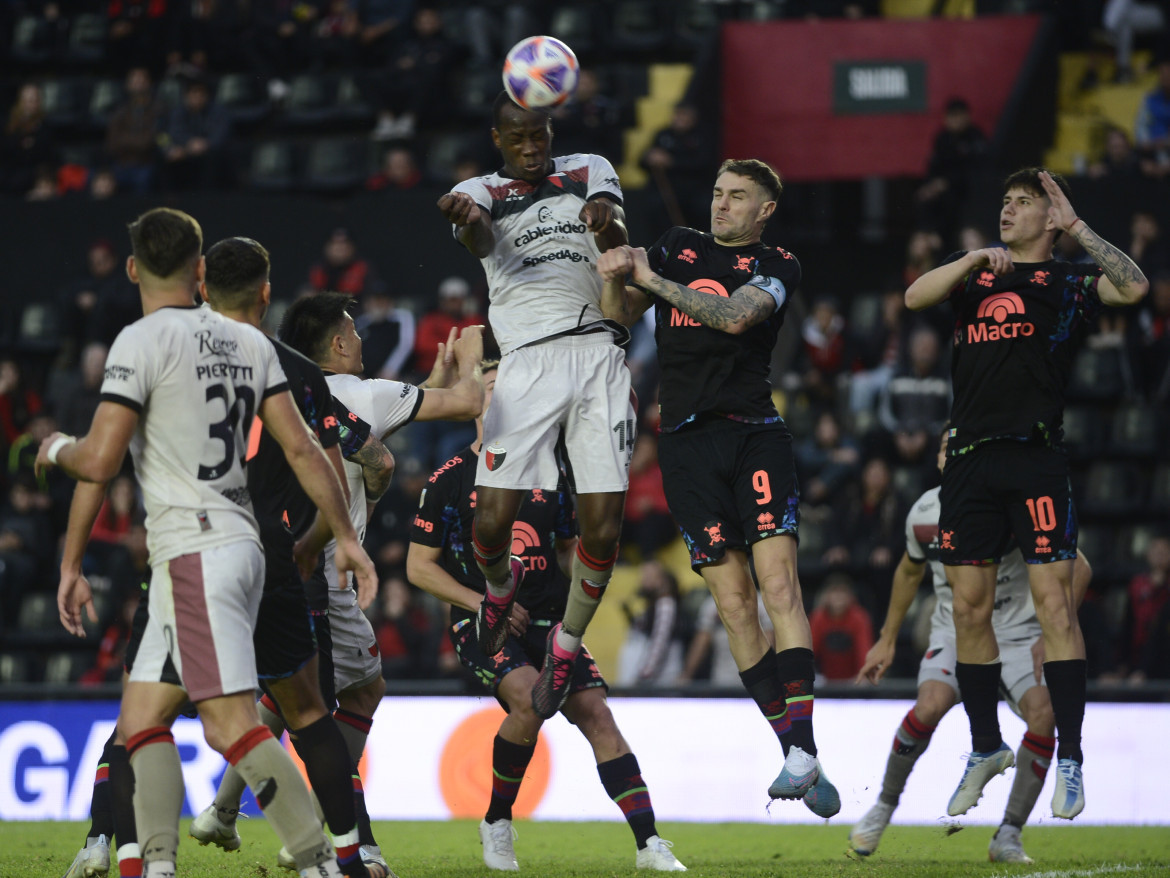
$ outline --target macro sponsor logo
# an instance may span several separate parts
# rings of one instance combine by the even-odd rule
[[[995,322],[970,323],[967,327],[967,341],[972,344],[987,341],[995,341],[1032,336],[1036,330],[1033,323],[1021,320],[1008,320],[1012,316],[1025,314],[1025,306],[1023,301],[1017,294],[1005,291],[993,294],[982,301],[977,310],[976,319]]]
[[[536,529],[526,522],[518,521],[513,524],[511,554],[522,559],[527,571],[545,571],[548,567],[548,559],[541,553],[542,542]]]
[[[698,279],[688,284],[689,288],[702,292],[727,298],[729,294],[724,286],[718,281],[711,279]],[[670,322],[670,327],[681,326],[697,327],[703,324],[683,312],[676,307],[672,307]]]
[[[576,223],[569,221],[563,221],[555,224],[538,226],[534,228],[528,229],[514,239],[513,245],[518,248],[546,237],[555,236],[563,236],[573,234],[580,234],[587,231],[587,226],[583,223]],[[545,222],[543,211],[548,208],[542,208],[542,212],[538,214],[538,221]],[[551,210],[549,217],[551,220]]]
[[[553,261],[569,261],[574,263],[583,262],[590,262],[589,258],[578,252],[566,249],[563,249],[558,251],[542,255],[538,257],[527,257],[522,260],[522,267],[526,268]]]

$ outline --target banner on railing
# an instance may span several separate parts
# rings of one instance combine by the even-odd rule
[[[638,758],[659,819],[681,821],[816,822],[801,803],[768,803],[766,789],[781,766],[781,749],[754,704],[745,699],[628,699],[609,701],[618,724]],[[368,810],[374,819],[440,819],[483,816],[490,795],[492,739],[504,714],[492,699],[468,697],[386,697],[376,716],[362,768]],[[81,820],[87,817],[95,768],[116,716],[116,703],[0,703],[0,820]],[[1084,727],[1086,809],[1077,823],[1170,825],[1170,802],[1164,794],[1164,778],[1149,766],[1160,764],[1170,732],[1170,704],[1093,704],[1089,706]],[[815,705],[816,736],[824,769],[842,793],[842,812],[836,820],[844,824],[859,819],[876,799],[894,733],[912,702],[824,700]],[[590,747],[577,729],[560,717],[546,723],[516,806],[516,816],[555,820],[621,820],[621,814],[601,788]],[[944,819],[946,802],[961,774],[969,741],[966,717],[958,707],[943,720],[910,779],[897,814],[899,822],[930,823]],[[198,721],[181,719],[174,727],[186,784],[185,814],[196,813],[211,801],[225,763],[205,742]],[[1001,822],[1011,776],[993,780],[979,806],[961,820],[965,824]],[[1025,727],[1017,717],[1000,708],[1005,741],[1017,747]],[[1050,820],[1051,777],[1033,815],[1033,820]],[[257,812],[249,794],[244,809]]]

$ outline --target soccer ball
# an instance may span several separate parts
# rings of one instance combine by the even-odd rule
[[[511,48],[507,54],[503,70],[503,84],[510,98],[525,109],[559,106],[569,99],[577,87],[579,66],[575,54],[564,42],[548,36],[532,36],[524,39]]]

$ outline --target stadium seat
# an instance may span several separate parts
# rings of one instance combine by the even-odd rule
[[[89,654],[73,651],[64,651],[51,654],[45,661],[44,682],[59,685],[76,682],[83,672],[91,665]]]
[[[1108,452],[1112,455],[1129,458],[1152,458],[1165,450],[1160,440],[1162,418],[1157,408],[1134,403],[1119,406],[1113,415]]]
[[[1096,348],[1084,347],[1076,356],[1067,394],[1068,401],[1095,401],[1116,400],[1129,390],[1131,385],[1124,351],[1119,348]]]
[[[281,192],[291,191],[295,187],[297,158],[295,145],[290,141],[284,140],[272,140],[259,143],[253,148],[247,174],[247,188],[260,191]]]
[[[15,64],[32,67],[47,63],[52,58],[53,50],[51,29],[47,20],[37,15],[22,15],[17,19],[13,28],[9,56]]]
[[[1146,568],[1146,552],[1149,544],[1158,531],[1157,526],[1149,524],[1140,524],[1119,530],[1116,535],[1117,549],[1114,560],[1115,574],[1120,578],[1129,579]]]
[[[1170,518],[1170,463],[1162,463],[1155,468],[1150,482],[1150,492],[1148,500],[1148,511],[1152,515],[1164,518]]]
[[[21,603],[18,618],[18,625],[22,632],[47,631],[55,631],[59,625],[58,613],[55,594],[46,592],[32,592],[25,595]]]
[[[1095,458],[1099,452],[1104,430],[1104,415],[1096,406],[1070,405],[1065,410],[1063,421],[1064,443],[1071,458],[1081,460]]]
[[[80,66],[95,65],[99,64],[106,59],[107,16],[97,13],[81,13],[73,17],[70,24],[67,48],[63,59],[68,63]]]
[[[55,78],[46,80],[41,84],[43,105],[46,124],[55,131],[65,136],[86,131],[90,128],[88,107],[90,94],[88,83],[84,79],[68,78]]]
[[[1139,469],[1132,464],[1121,462],[1099,462],[1091,465],[1085,478],[1083,495],[1078,502],[1079,511],[1086,517],[1101,518],[1115,518],[1135,515],[1143,510],[1146,484]]]
[[[708,0],[681,0],[674,7],[674,44],[676,49],[683,52],[691,52],[716,40],[719,33],[719,17],[714,5]]]
[[[289,90],[279,117],[282,125],[296,129],[304,129],[317,128],[336,119],[337,113],[334,101],[336,94],[336,83],[330,78],[322,75],[305,73],[294,77],[289,84]]]
[[[104,132],[108,126],[109,118],[124,100],[125,91],[122,80],[116,79],[101,79],[94,84],[88,101],[88,123],[91,129],[100,132]]]
[[[50,303],[25,301],[21,310],[19,348],[28,353],[55,353],[60,345],[60,339],[56,308]]]
[[[430,141],[424,154],[426,166],[425,173],[435,180],[450,180],[455,166],[461,155],[468,145],[467,136],[459,132],[435,135]]]
[[[882,293],[873,292],[858,293],[850,302],[847,320],[848,329],[851,334],[862,337],[867,336],[876,331],[881,318]]]
[[[1111,526],[1082,523],[1079,528],[1078,547],[1088,559],[1093,569],[1093,581],[1107,581],[1116,578],[1114,559],[1115,535],[1116,529]]]
[[[805,514],[806,510],[802,509],[802,516],[800,524],[800,539],[798,547],[798,565],[803,579],[818,580],[823,577],[828,570],[827,566],[823,560],[823,556],[829,545],[830,522],[821,516]]]
[[[236,128],[246,128],[258,123],[268,116],[271,109],[264,83],[256,75],[243,73],[229,73],[220,78],[215,93],[215,101],[228,112]]]
[[[482,123],[490,121],[492,103],[501,89],[502,84],[499,70],[491,69],[489,70],[468,70],[462,75],[461,84],[455,89],[458,96],[458,111],[463,120],[472,123]]]
[[[583,5],[563,5],[552,11],[548,33],[569,45],[579,57],[587,55],[597,49],[596,24],[598,18],[595,11]]]
[[[30,663],[28,657],[21,653],[1,653],[0,658],[0,684],[9,684],[29,682]]]
[[[362,186],[367,175],[365,160],[365,142],[354,138],[328,138],[314,141],[308,146],[301,186],[305,190],[310,192],[340,194],[353,191]]]
[[[366,99],[359,86],[357,79],[352,75],[347,74],[341,76],[337,83],[335,103],[336,114],[338,122],[357,128],[367,128],[373,123],[375,115],[374,109]]]
[[[614,5],[610,27],[609,45],[616,52],[642,56],[649,56],[665,47],[668,30],[662,26],[669,12],[664,6],[652,0],[619,0]]]
[[[182,103],[184,87],[181,80],[173,76],[168,76],[159,81],[156,88],[156,98],[168,111]]]

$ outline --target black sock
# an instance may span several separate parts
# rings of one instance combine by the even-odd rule
[[[739,673],[743,685],[769,723],[781,744],[784,753],[786,756],[790,745],[791,723],[784,690],[777,673],[776,654],[770,648],[757,664]]]
[[[535,751],[535,745],[527,746],[508,741],[497,734],[493,742],[492,767],[492,792],[485,820],[490,824],[502,820],[512,820],[512,808],[519,791],[525,773]]]
[[[357,764],[351,764],[352,776],[352,793],[356,819],[359,832],[360,846],[378,846],[372,831],[371,822],[365,805],[364,790]]]
[[[328,714],[302,729],[288,731],[294,748],[304,764],[310,785],[317,797],[330,832],[335,836],[342,836],[352,832],[356,824],[352,780],[352,765],[345,741],[332,716]]]
[[[109,764],[116,734],[115,729],[105,744],[96,770],[90,809],[91,825],[86,839],[95,838],[103,834],[109,839],[113,837],[115,825],[109,780]]]
[[[1057,759],[1071,759],[1083,764],[1083,755],[1081,747],[1081,733],[1086,701],[1086,659],[1044,662],[1044,675],[1050,695],[1056,722],[1058,746]]]
[[[135,782],[134,773],[130,763],[126,746],[115,746],[111,748],[109,767],[109,782],[117,846],[121,848],[127,845],[137,844],[137,829],[133,801]]]
[[[788,713],[791,725],[790,746],[797,746],[813,757],[817,755],[812,719],[814,697],[815,660],[811,648],[791,648],[779,652],[776,657],[777,675],[786,697]]]
[[[997,707],[998,703],[998,690],[1002,666],[997,660],[994,664],[973,664],[956,662],[956,678],[959,685],[964,707],[968,715],[972,737],[972,751],[978,754],[988,753],[1000,747],[1003,742],[998,721]]]
[[[632,752],[597,766],[599,776],[606,792],[621,809],[635,836],[638,849],[644,848],[648,839],[657,834],[654,814],[648,790],[641,775],[637,760]]]

